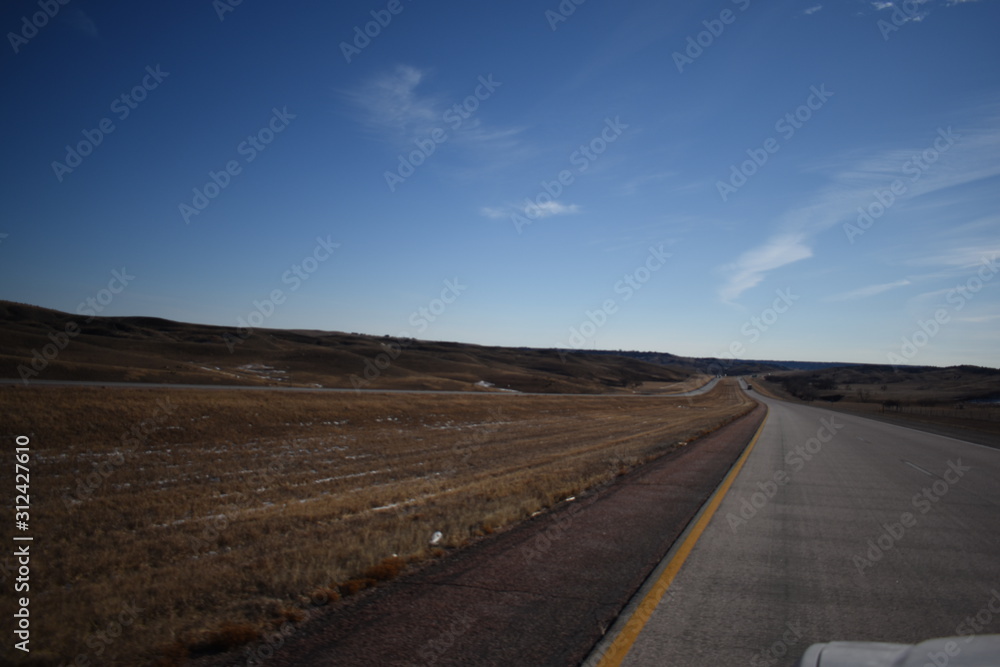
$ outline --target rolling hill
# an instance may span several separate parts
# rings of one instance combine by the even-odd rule
[[[161,383],[316,386],[368,389],[503,390],[550,393],[596,393],[631,390],[644,384],[680,383],[698,372],[687,364],[660,364],[623,356],[497,347],[317,331],[257,329],[242,337],[234,328],[184,323],[149,317],[84,317],[44,308],[0,300],[0,377],[31,380],[131,381]]]

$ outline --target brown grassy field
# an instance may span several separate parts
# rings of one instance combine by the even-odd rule
[[[199,390],[0,387],[4,437],[31,436],[32,649],[30,664],[6,641],[0,661],[13,664],[147,665],[166,653],[178,660],[187,652],[251,640],[281,620],[297,620],[308,609],[394,576],[405,563],[435,556],[519,521],[688,442],[751,409],[750,401],[729,382],[700,397],[556,396],[317,393]],[[3,586],[11,586],[13,562],[3,557]],[[12,494],[12,466],[3,466],[3,489]],[[438,544],[429,544],[436,530],[444,535]],[[2,613],[12,612],[8,595]]]

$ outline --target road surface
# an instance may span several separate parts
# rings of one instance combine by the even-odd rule
[[[662,394],[662,396],[682,397],[691,396],[695,396],[706,393],[714,388],[719,381],[719,377],[713,377],[709,382],[693,390],[685,392],[673,394]]]
[[[684,560],[682,539],[663,563],[664,575],[654,574],[636,600],[651,590],[662,596],[651,613],[625,613],[588,660],[587,665],[791,665],[812,642],[855,640],[913,643],[936,637],[1000,631],[1000,451],[895,425],[756,396],[771,409],[760,435],[728,491]]]

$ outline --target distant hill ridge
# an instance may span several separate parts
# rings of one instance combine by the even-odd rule
[[[257,329],[249,332],[229,327],[184,323],[156,317],[89,317],[0,299],[0,377],[10,378],[224,384],[287,384],[368,389],[391,388],[465,390],[509,389],[517,391],[583,393],[630,391],[644,384],[678,383],[695,375],[748,375],[786,371],[816,371],[854,369],[880,373],[892,368],[873,364],[729,359],[684,357],[663,352],[610,350],[559,350],[523,347],[511,348],[310,330]],[[914,366],[907,370],[934,369]]]
[[[153,317],[87,317],[9,301],[0,302],[0,377],[39,380],[129,381],[163,383],[320,386],[365,389],[406,389],[590,393],[629,392],[647,383],[667,385],[689,379],[696,371],[684,365],[662,365],[617,355],[602,357],[549,350],[531,350],[320,331],[261,329],[239,331],[234,328],[177,322]]]

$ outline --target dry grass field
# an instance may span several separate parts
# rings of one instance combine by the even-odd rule
[[[14,435],[31,436],[32,650],[30,663],[6,641],[0,659],[5,664],[127,665],[180,662],[187,655],[250,641],[282,621],[300,619],[307,610],[393,577],[406,563],[431,558],[524,519],[690,441],[748,411],[752,403],[728,381],[699,397],[467,395],[320,393],[202,390],[0,387],[4,437],[12,444]],[[1,560],[3,587],[11,586],[15,568],[10,554]],[[3,493],[13,494],[13,466],[2,466]],[[10,596],[4,596],[2,614],[12,613]],[[438,544],[429,544],[436,531],[443,533]]]

